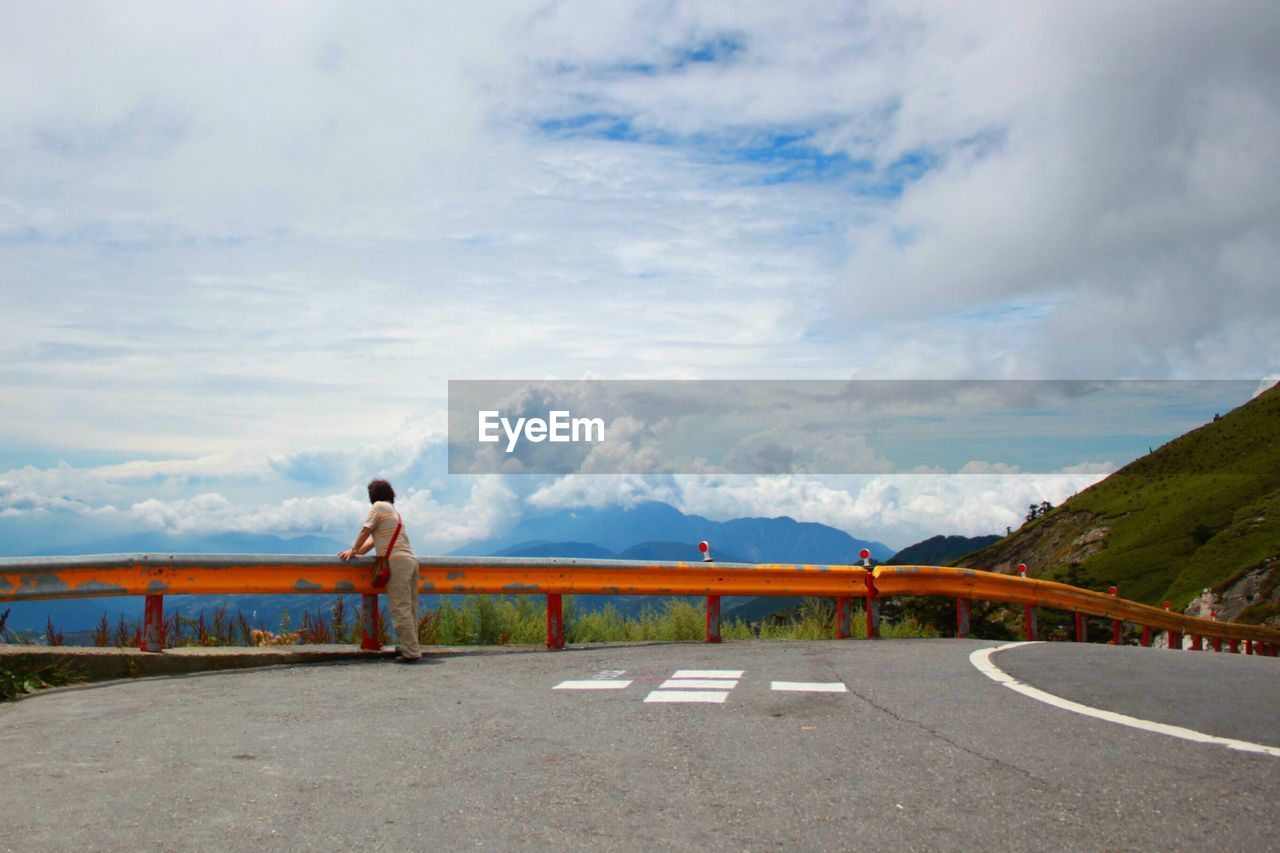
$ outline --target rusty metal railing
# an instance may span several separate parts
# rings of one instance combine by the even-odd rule
[[[719,642],[721,595],[831,597],[837,601],[836,637],[849,638],[852,599],[864,599],[868,638],[879,636],[879,600],[892,595],[947,596],[957,599],[957,636],[968,636],[969,603],[978,599],[1027,606],[1027,638],[1036,639],[1035,606],[1076,613],[1077,640],[1085,639],[1085,616],[1109,618],[1113,623],[1113,642],[1120,643],[1122,623],[1142,626],[1142,644],[1149,645],[1152,628],[1170,632],[1169,648],[1181,648],[1183,633],[1191,637],[1193,650],[1207,637],[1217,650],[1225,640],[1233,653],[1243,641],[1245,653],[1276,655],[1280,648],[1280,630],[1198,618],[1059,583],[969,569],[920,566],[878,566],[688,562],[646,562],[560,558],[445,557],[420,559],[420,592],[428,594],[546,594],[549,648],[563,648],[562,595],[569,594],[703,596],[707,597],[706,640]],[[158,652],[163,642],[163,596],[170,595],[215,594],[362,594],[362,647],[377,648],[378,624],[377,592],[370,584],[371,559],[344,562],[332,557],[235,555],[128,554],[70,557],[0,558],[0,603],[105,596],[145,595],[143,648]]]

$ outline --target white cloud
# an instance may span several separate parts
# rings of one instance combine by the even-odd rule
[[[442,432],[445,379],[547,375],[664,378],[1275,376],[1280,364],[1274,271],[1280,263],[1280,58],[1280,19],[1270,2],[1006,3],[631,3],[490,3],[467,9],[417,3],[193,6],[151,2],[13,6],[0,37],[0,358],[1,442],[15,470],[0,475],[0,513],[136,511],[140,518],[174,519],[173,506],[212,522],[247,524],[240,506],[271,512],[281,524],[338,523],[345,484],[377,471],[436,478],[424,436]],[[830,519],[910,531],[916,517],[980,528],[1006,517],[1023,497],[1056,487],[1031,477],[984,514],[976,477],[956,493],[862,486],[845,497],[816,480],[785,479],[678,492],[690,507],[786,507]],[[457,516],[462,486],[432,482],[419,499],[443,541],[499,524],[511,499],[495,491],[496,515]],[[649,488],[627,479],[619,485],[550,485],[537,500],[635,500]],[[115,466],[22,466],[59,455],[133,459]]]
[[[1062,472],[1036,475],[996,473],[943,476],[898,474],[828,477],[799,476],[679,475],[664,477],[626,476],[601,477],[570,475],[536,489],[527,503],[540,509],[635,505],[648,499],[667,502],[686,512],[720,520],[751,516],[772,517],[786,515],[797,519],[827,524],[859,537],[878,539],[899,548],[941,533],[971,536],[1005,532],[1005,527],[1019,527],[1029,504],[1047,500],[1055,505],[1103,478],[1110,467],[1089,465]]]

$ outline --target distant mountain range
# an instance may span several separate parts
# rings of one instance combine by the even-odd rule
[[[272,554],[334,554],[351,544],[311,535],[285,539],[274,535],[233,532],[216,534],[192,535],[170,535],[162,531],[151,531],[125,535],[51,548],[28,551],[25,556],[61,556],[97,554],[165,553]]]
[[[884,562],[889,565],[943,566],[1000,540],[1001,536],[993,534],[979,537],[965,537],[956,535],[944,536],[935,536],[901,550]]]
[[[587,543],[617,554],[648,543],[687,543],[693,546],[704,539],[710,543],[712,554],[717,560],[727,561],[722,552],[735,554],[744,562],[800,562],[830,564],[856,563],[860,549],[867,547],[875,560],[886,560],[895,552],[883,543],[858,539],[845,532],[823,524],[797,521],[789,517],[765,518],[742,518],[719,523],[698,515],[687,515],[663,502],[645,502],[632,507],[566,509],[523,519],[504,536],[475,542],[451,552],[456,555],[496,555],[511,548],[568,542]]]

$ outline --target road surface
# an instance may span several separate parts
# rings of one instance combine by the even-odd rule
[[[488,848],[945,849],[1277,849],[1280,845],[1280,757],[1197,743],[1087,717],[1014,692],[980,672],[969,658],[992,641],[885,640],[632,645],[493,655],[450,655],[410,667],[377,660],[121,682],[54,692],[0,707],[0,849]],[[1020,681],[1077,703],[1252,743],[1280,747],[1280,659],[1062,643],[1023,645],[996,652],[990,661]]]

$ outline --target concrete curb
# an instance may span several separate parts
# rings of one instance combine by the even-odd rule
[[[394,647],[387,646],[377,651],[365,651],[354,645],[324,644],[256,647],[177,647],[157,652],[144,652],[136,648],[0,644],[0,664],[9,668],[20,666],[43,666],[56,662],[82,675],[86,682],[93,682],[299,664],[387,660],[395,656]],[[488,654],[551,653],[542,645],[506,645],[502,646],[425,646],[424,657]],[[609,644],[576,644],[570,648],[591,648]],[[659,645],[651,640],[637,643],[613,645]]]
[[[12,668],[21,664],[40,666],[56,662],[83,675],[87,681],[96,681],[294,664],[354,660],[372,660],[394,656],[394,649],[388,648],[378,651],[364,651],[357,646],[324,645],[237,648],[229,647],[179,647],[156,653],[144,652],[136,648],[9,645],[0,643],[0,664]]]

